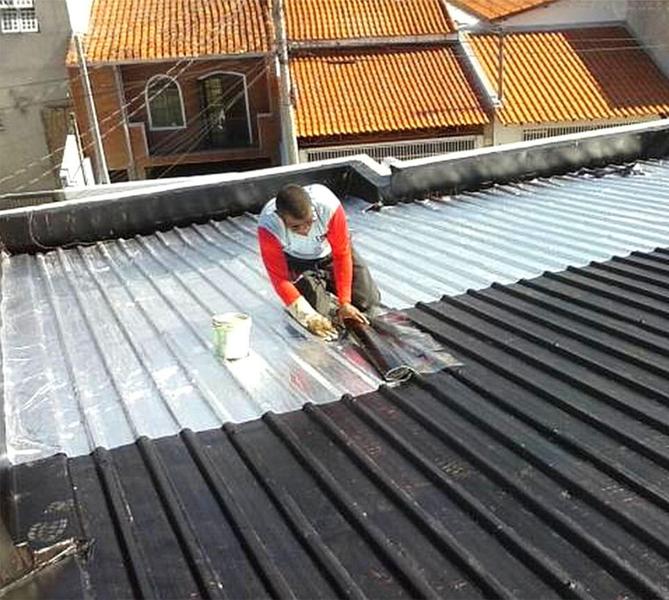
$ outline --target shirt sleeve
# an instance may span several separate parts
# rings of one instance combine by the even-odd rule
[[[332,248],[333,266],[335,285],[339,302],[343,304],[351,302],[352,284],[352,278],[353,270],[351,249],[348,228],[346,217],[343,207],[340,205],[336,210],[330,220],[327,234],[327,238]]]
[[[258,230],[258,234],[261,256],[265,267],[271,282],[275,290],[285,305],[287,306],[291,304],[301,295],[295,286],[290,280],[288,265],[281,245],[274,235],[261,226]]]

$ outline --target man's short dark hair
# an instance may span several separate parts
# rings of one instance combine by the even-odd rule
[[[289,215],[295,219],[305,219],[310,215],[311,201],[308,193],[303,187],[295,184],[288,184],[281,189],[276,197],[276,210],[279,215]]]

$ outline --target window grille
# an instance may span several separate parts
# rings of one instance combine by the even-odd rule
[[[24,32],[38,32],[38,26],[35,9],[32,8],[19,9],[19,16],[21,23],[21,30]]]
[[[6,8],[6,5],[0,5],[0,30],[4,33],[39,32],[39,29],[35,9],[33,8]]]
[[[34,8],[34,0],[0,0],[0,9],[7,8]]]
[[[378,161],[391,157],[402,160],[421,158],[458,151],[471,150],[481,146],[481,140],[479,136],[468,136],[464,137],[457,137],[375,144],[367,144],[318,148],[304,148],[303,153],[308,161],[317,161],[362,154],[366,154]]]
[[[633,121],[619,123],[611,123],[588,125],[545,127],[527,129],[523,130],[522,136],[523,141],[528,141],[535,140],[562,135],[572,134],[602,129],[632,123]]]

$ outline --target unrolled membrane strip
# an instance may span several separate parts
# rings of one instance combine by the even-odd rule
[[[346,328],[358,347],[361,353],[385,380],[390,383],[398,383],[408,380],[413,373],[431,373],[450,368],[462,366],[463,364],[446,351],[444,347],[428,334],[420,330],[401,312],[391,311],[372,319],[371,326],[355,321],[346,321]]]
[[[414,372],[410,365],[406,364],[390,343],[370,325],[354,320],[345,320],[345,327],[359,346],[364,356],[386,381],[396,383],[408,380]]]

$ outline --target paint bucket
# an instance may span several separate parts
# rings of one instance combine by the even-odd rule
[[[212,318],[212,323],[214,334],[214,349],[217,356],[222,359],[231,360],[243,358],[249,354],[250,346],[250,337],[252,322],[251,317],[245,313],[233,313],[216,314]]]

